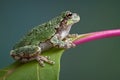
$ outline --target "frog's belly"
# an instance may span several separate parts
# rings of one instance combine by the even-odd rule
[[[53,47],[52,43],[49,41],[45,41],[47,42],[40,43],[39,45],[41,49],[41,53],[42,52],[49,49]]]

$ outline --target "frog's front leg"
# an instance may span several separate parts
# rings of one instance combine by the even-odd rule
[[[51,40],[51,42],[55,47],[68,49],[69,48],[77,46],[73,43],[72,42],[69,38],[70,38],[70,36],[68,37],[63,38],[65,39],[60,39],[62,38],[58,35],[60,34],[56,34],[53,38],[51,38],[50,42]]]
[[[41,54],[41,48],[38,46],[28,45],[30,46],[27,46],[21,47],[17,49],[11,50],[10,54],[14,59],[19,61],[22,62],[26,62],[34,60],[37,60],[41,66],[44,66],[44,62],[51,64],[55,63],[47,58],[49,57],[43,56]]]

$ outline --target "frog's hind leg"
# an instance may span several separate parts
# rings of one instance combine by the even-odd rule
[[[34,46],[31,45],[22,47],[12,50],[11,49],[10,55],[16,60],[22,62],[29,62],[27,61],[35,60],[35,57],[39,54],[41,53],[41,49],[37,46]]]
[[[15,60],[25,63],[33,60],[37,60],[41,66],[44,66],[44,62],[51,64],[55,63],[54,62],[50,60],[49,59],[48,57],[44,56],[41,55],[41,48],[38,46],[29,45],[29,46],[20,47],[20,48],[13,50],[12,50],[10,54]]]

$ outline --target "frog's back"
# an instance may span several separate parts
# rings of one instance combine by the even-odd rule
[[[48,23],[44,23],[40,25],[35,27],[30,31],[17,43],[16,44],[13,48],[17,48],[22,47],[28,45],[39,45],[40,42],[44,42],[49,39],[53,36],[54,36],[54,35],[56,32],[56,28],[58,28],[62,19],[62,17],[60,16],[58,17],[57,17],[53,19],[52,20],[47,22]]]

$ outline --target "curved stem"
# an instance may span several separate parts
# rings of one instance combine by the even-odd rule
[[[120,29],[116,29],[112,30],[107,30],[103,31],[95,32],[88,33],[83,35],[83,37],[79,37],[75,40],[72,42],[77,45],[81,44],[95,40],[102,39],[103,38],[107,38],[111,37],[120,36]]]

